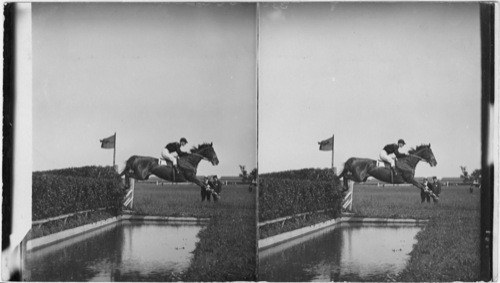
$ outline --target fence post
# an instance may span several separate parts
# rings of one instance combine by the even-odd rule
[[[346,194],[344,198],[342,203],[342,207],[345,211],[352,212],[353,191],[353,189],[354,182],[348,179],[348,189]]]
[[[131,178],[129,180],[129,188],[126,195],[123,203],[125,208],[133,209],[134,190],[135,186],[135,179]]]

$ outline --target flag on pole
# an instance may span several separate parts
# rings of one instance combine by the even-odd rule
[[[332,136],[331,138],[318,142],[319,146],[320,144],[319,150],[324,151],[331,151],[333,150],[334,140]]]
[[[101,148],[108,149],[113,148],[113,149],[115,148],[116,134],[113,135],[107,138],[103,139],[100,140],[101,144]]]

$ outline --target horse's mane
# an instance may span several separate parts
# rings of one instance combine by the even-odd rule
[[[193,146],[190,151],[192,153],[194,153],[198,151],[207,147],[212,147],[212,144],[210,143],[205,143],[198,145],[198,147]]]
[[[421,149],[423,148],[427,148],[431,145],[426,144],[422,144],[420,145],[419,145],[415,148],[411,148],[408,152],[411,154],[413,154],[417,152]]]

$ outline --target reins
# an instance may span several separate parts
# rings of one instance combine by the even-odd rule
[[[189,154],[194,155],[200,157],[202,159],[210,162],[210,160],[206,157],[198,153],[191,153]],[[204,148],[200,151],[203,151],[207,149],[208,148]]]
[[[208,158],[197,153],[191,153],[191,155],[197,156],[204,160],[210,161],[209,160]]]
[[[409,154],[410,157],[414,157],[420,160],[424,161],[428,163],[425,159],[417,155],[411,154]]]

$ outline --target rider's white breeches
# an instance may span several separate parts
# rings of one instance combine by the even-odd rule
[[[177,153],[175,152],[171,153],[167,150],[169,149],[164,148],[161,153],[161,157],[166,160],[170,160],[174,165],[175,166],[177,166]]]
[[[390,163],[391,167],[395,167],[395,161],[396,157],[395,154],[386,154],[388,153],[384,150],[383,149],[380,153],[380,157],[382,160]]]

